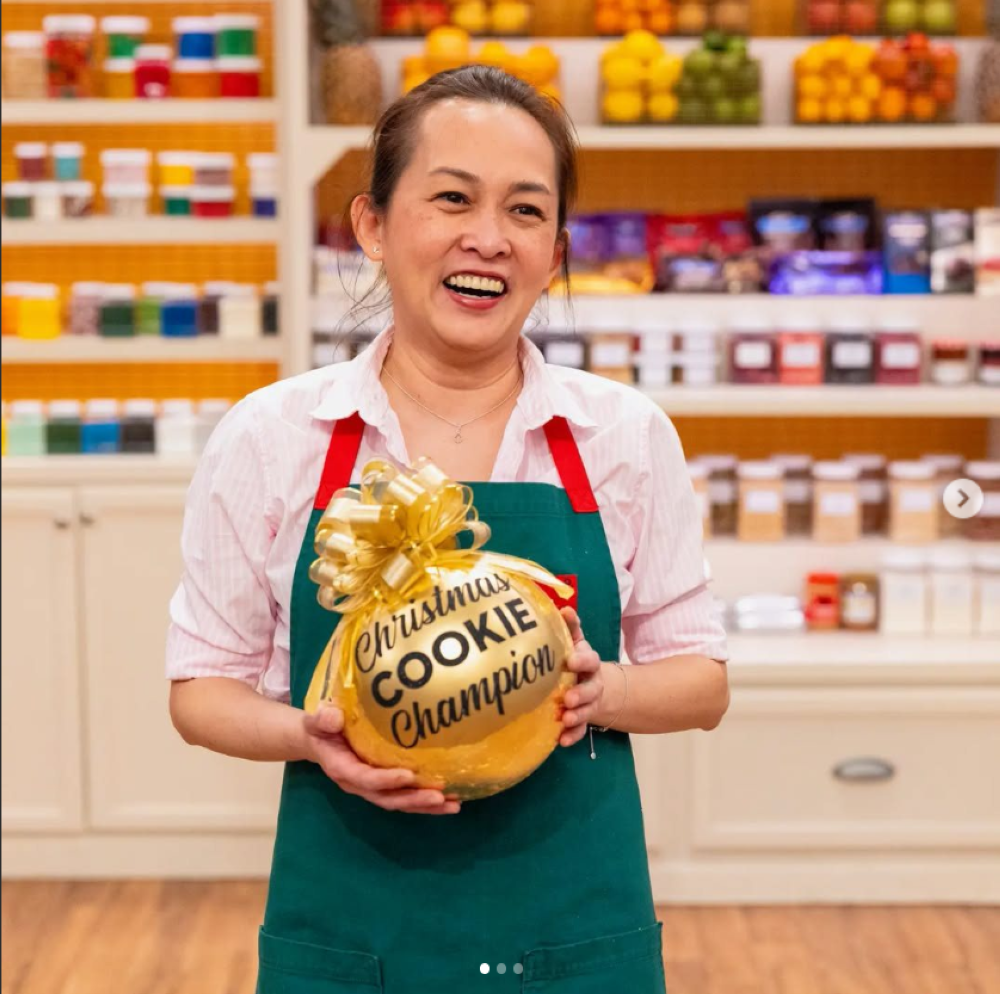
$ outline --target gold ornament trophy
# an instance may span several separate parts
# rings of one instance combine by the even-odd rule
[[[417,775],[416,786],[437,788],[466,802],[499,793],[529,776],[556,748],[562,729],[563,696],[577,679],[565,666],[573,646],[566,622],[540,583],[567,597],[572,589],[532,561],[481,550],[490,537],[489,525],[477,519],[471,489],[449,479],[430,460],[420,459],[406,472],[378,459],[365,465],[360,488],[343,488],[334,495],[317,527],[315,548],[319,557],[309,569],[321,605],[342,617],[315,670],[304,705],[310,713],[329,700],[344,709],[346,739],[361,759],[374,766],[408,768]],[[462,532],[471,536],[470,548],[459,547]]]

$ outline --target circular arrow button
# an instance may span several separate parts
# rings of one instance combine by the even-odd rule
[[[979,485],[971,480],[962,478],[951,481],[945,489],[943,495],[943,503],[946,510],[955,518],[966,519],[973,517],[981,511],[984,501],[984,495]]]

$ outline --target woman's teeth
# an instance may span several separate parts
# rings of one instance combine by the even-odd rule
[[[499,297],[506,291],[506,285],[502,280],[472,275],[456,275],[444,279],[444,285],[455,292],[478,297]]]

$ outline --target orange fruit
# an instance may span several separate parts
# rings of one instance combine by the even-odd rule
[[[935,78],[931,86],[931,93],[933,97],[939,104],[947,106],[954,103],[956,96],[956,90],[955,81],[953,77],[940,76]]]
[[[822,121],[823,110],[823,106],[820,100],[813,98],[802,98],[797,105],[797,120],[802,123],[816,123]]]
[[[958,67],[958,56],[955,50],[951,45],[945,44],[932,46],[931,55],[935,70],[939,74],[948,76],[952,76],[956,75]]]
[[[882,80],[874,73],[867,73],[860,81],[859,86],[859,90],[862,95],[870,100],[876,100],[882,92]]]
[[[672,13],[668,7],[654,11],[650,11],[647,16],[647,27],[653,33],[659,35],[669,35],[674,29],[674,19]]]
[[[874,51],[870,46],[863,44],[854,44],[848,51],[844,60],[846,71],[853,76],[861,76],[867,72],[874,57]]]
[[[855,95],[850,98],[848,102],[847,109],[848,116],[851,121],[855,123],[868,123],[872,117],[872,104],[865,96]]]
[[[853,81],[850,76],[842,75],[837,75],[832,78],[831,83],[831,94],[842,99],[848,98],[853,93]]]
[[[882,92],[878,102],[878,115],[882,120],[892,123],[901,120],[906,110],[906,96],[905,91],[898,87],[887,87]]]
[[[800,77],[798,85],[798,93],[801,98],[811,98],[820,99],[824,97],[828,94],[829,88],[828,82],[825,77],[818,75],[809,75]]]
[[[548,46],[534,44],[519,59],[521,75],[536,87],[542,86],[553,81],[559,72],[559,60]]]
[[[922,122],[932,121],[935,117],[937,113],[937,103],[933,97],[929,94],[923,93],[918,93],[911,98],[909,109],[911,114],[915,120]]]
[[[623,32],[624,19],[622,13],[617,6],[603,5],[595,10],[595,32],[600,35],[610,35],[619,34]]]
[[[645,16],[641,12],[637,12],[625,13],[623,21],[623,31],[630,32],[644,29],[646,24]]]
[[[845,101],[835,97],[830,97],[823,102],[823,109],[825,120],[830,123],[841,123],[845,119],[847,111]]]

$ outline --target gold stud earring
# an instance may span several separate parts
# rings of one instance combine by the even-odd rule
[[[373,246],[373,253],[378,254],[380,253],[380,246],[376,245],[377,246]]]

